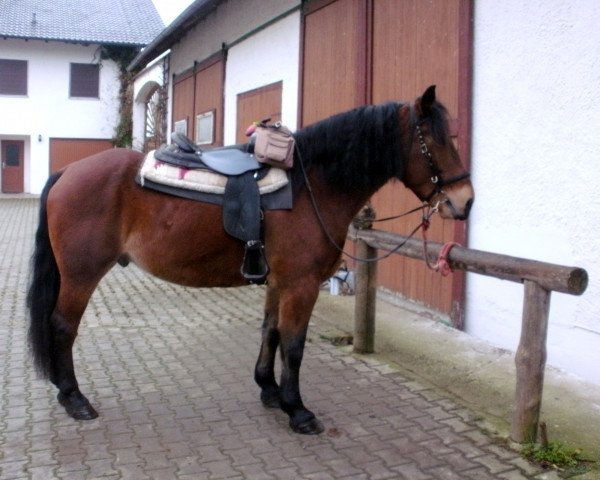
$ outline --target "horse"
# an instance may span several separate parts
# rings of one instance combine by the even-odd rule
[[[422,202],[437,206],[442,219],[466,220],[474,198],[473,186],[449,135],[447,110],[436,98],[434,85],[412,102],[362,106],[295,131],[295,161],[291,173],[293,209],[264,211],[264,244],[270,271],[267,280],[260,350],[253,374],[264,406],[282,409],[288,416],[292,431],[303,434],[321,434],[324,426],[303,403],[299,387],[299,377],[309,320],[322,283],[336,271],[341,261],[339,245],[343,245],[352,219],[371,196],[390,179],[401,180]],[[28,340],[36,371],[58,388],[57,400],[75,420],[92,420],[99,415],[80,389],[76,378],[72,350],[82,315],[98,283],[113,266],[132,262],[153,275],[167,281],[190,287],[236,287],[246,283],[239,270],[244,255],[244,243],[228,235],[222,225],[222,206],[159,193],[140,186],[135,180],[144,154],[128,149],[111,149],[79,161],[50,176],[40,196],[39,223],[36,231],[27,301],[29,320]],[[274,375],[274,362],[279,347],[282,365],[279,384]]]

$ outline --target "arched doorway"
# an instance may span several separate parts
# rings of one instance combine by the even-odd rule
[[[166,95],[163,88],[157,85],[147,99],[145,103],[144,144],[143,150],[146,152],[156,149],[166,142]]]

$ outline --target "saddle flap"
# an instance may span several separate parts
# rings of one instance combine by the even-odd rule
[[[229,178],[226,185],[225,190],[223,206],[223,225],[228,234],[234,237],[244,241],[256,240],[260,238],[261,208],[260,207],[260,196],[257,184],[251,172],[246,174]]]

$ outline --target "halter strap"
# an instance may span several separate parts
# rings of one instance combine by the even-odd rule
[[[470,172],[465,172],[455,176],[445,179],[441,176],[441,171],[434,160],[432,155],[428,148],[423,136],[420,126],[422,122],[417,122],[415,127],[419,142],[420,150],[428,164],[431,174],[430,180],[434,187],[433,191],[428,196],[423,199],[428,202],[437,194],[441,192],[443,187],[460,181],[465,179],[470,178]]]

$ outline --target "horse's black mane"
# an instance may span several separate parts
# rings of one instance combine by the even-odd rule
[[[360,107],[334,116],[298,130],[294,135],[306,170],[317,167],[325,182],[337,191],[359,193],[373,193],[391,178],[403,179],[407,159],[404,157],[399,118],[400,103],[390,102],[380,105]],[[449,128],[446,108],[436,101],[430,108],[426,118],[420,120],[428,125],[428,130],[436,142],[443,144],[447,141]],[[296,164],[292,173],[293,184],[295,190],[304,183],[303,173],[299,165],[298,153],[296,152]],[[411,118],[411,127],[416,125],[417,119]]]
[[[360,107],[345,113],[339,114],[298,130],[294,135],[306,171],[317,166],[325,182],[335,190],[356,193],[374,192],[392,177],[402,178],[404,173],[404,161],[401,145],[399,119],[400,103],[388,103],[381,105]],[[293,184],[296,189],[304,180],[297,153],[293,173]]]

